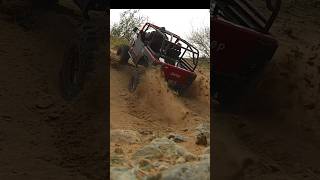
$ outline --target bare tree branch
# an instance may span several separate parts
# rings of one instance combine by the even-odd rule
[[[210,57],[210,27],[206,26],[203,27],[195,29],[193,27],[192,30],[189,36],[187,37],[190,42],[196,46],[206,59]]]

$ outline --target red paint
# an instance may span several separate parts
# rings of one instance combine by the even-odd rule
[[[145,50],[149,56],[150,56],[154,63],[161,66],[161,70],[164,72],[165,78],[166,80],[170,80],[175,82],[179,86],[185,88],[189,86],[193,82],[197,75],[193,72],[189,71],[186,70],[160,61],[159,59],[155,58],[153,54],[149,50],[146,46],[145,49]]]
[[[241,71],[241,65],[247,60],[248,60],[255,51],[259,46],[259,42],[267,43],[269,48],[275,51],[278,45],[276,40],[269,34],[264,34],[260,32],[238,25],[229,22],[217,17],[213,17],[211,22],[213,26],[213,40],[219,44],[224,44],[224,50],[219,50],[218,48],[214,48],[213,53],[215,68],[217,73],[231,74],[235,74]],[[259,61],[259,59],[256,60]]]

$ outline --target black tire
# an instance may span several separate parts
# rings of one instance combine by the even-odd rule
[[[61,92],[62,96],[65,100],[70,101],[77,97],[83,88],[87,72],[90,72],[94,70],[95,62],[95,53],[97,49],[97,43],[96,32],[93,24],[88,23],[90,22],[85,22],[80,29],[80,38],[72,41],[69,47],[66,51],[62,67],[60,71],[60,80]]]
[[[82,59],[85,64],[86,69],[86,72],[93,72],[95,69],[96,57],[96,53],[98,48],[97,37],[97,33],[96,26],[94,23],[90,22],[86,22],[82,24],[80,34],[80,55]]]
[[[176,92],[179,96],[183,96],[184,93],[186,89],[185,89],[181,87],[171,83],[171,81],[167,81],[168,87],[172,90]]]
[[[185,86],[178,85],[167,80],[166,80],[168,83],[169,88],[170,88],[176,92],[179,96],[185,96],[188,90],[192,84],[194,80],[194,79],[190,77],[191,78],[187,78],[190,80],[188,80],[186,85],[185,83]]]
[[[79,51],[80,51],[79,45],[79,41],[73,41],[70,46],[66,51],[62,67],[60,71],[60,84],[61,92],[62,96],[65,100],[70,101],[77,97],[83,87],[85,75],[84,65],[82,61],[81,60]]]
[[[129,52],[128,54],[129,48],[129,46],[127,45],[122,45],[118,48],[117,53],[117,55],[120,56],[120,63],[123,64],[127,64],[130,57]]]
[[[131,77],[129,81],[128,88],[129,92],[133,93],[136,89],[139,83],[139,74],[138,72],[134,72],[134,73]]]
[[[187,92],[188,87],[184,87],[186,88],[177,88],[176,92],[177,92],[179,96],[186,96],[187,95],[186,91]]]

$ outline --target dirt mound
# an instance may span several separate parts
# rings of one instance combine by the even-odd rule
[[[196,145],[196,127],[203,122],[209,122],[210,113],[208,104],[209,100],[209,96],[205,96],[204,90],[208,92],[209,76],[197,79],[195,83],[185,95],[179,96],[176,92],[169,88],[165,80],[159,67],[154,67],[146,69],[140,67],[141,73],[140,81],[135,92],[130,93],[128,89],[129,80],[131,76],[135,72],[133,66],[120,65],[118,58],[115,54],[115,51],[111,49],[110,89],[110,122],[111,130],[119,129],[128,130],[133,130],[140,133],[141,137],[141,142],[133,144],[129,144],[116,142],[111,142],[110,150],[111,154],[117,154],[120,146],[122,154],[120,158],[118,155],[112,155],[112,160],[111,168],[114,173],[115,162],[124,162],[120,165],[130,169],[134,166],[131,162],[131,157],[133,153],[140,149],[145,145],[149,143],[154,139],[160,137],[167,137],[171,133],[178,134],[178,137],[183,137],[183,141],[178,144],[195,155],[201,155],[206,146]],[[170,160],[158,158],[153,161],[157,164],[164,162],[166,165],[155,166],[156,171],[162,171],[162,166],[168,168],[172,166],[176,163],[177,159]],[[197,88],[203,88],[200,90]]]
[[[209,73],[202,70],[203,71],[199,70],[201,71],[196,71],[197,75],[197,77],[190,87],[187,90],[184,95],[186,97],[191,98],[204,103],[210,106],[210,75]]]
[[[160,117],[162,121],[166,121],[169,123],[178,123],[184,120],[189,111],[188,109],[179,98],[175,92],[169,88],[167,83],[165,80],[159,67],[154,69],[149,69],[145,72],[141,78],[141,82],[138,87],[135,95],[139,104],[144,108],[152,110],[155,113]]]

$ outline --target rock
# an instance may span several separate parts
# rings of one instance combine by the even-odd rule
[[[113,143],[127,143],[132,144],[139,143],[141,142],[141,138],[138,132],[131,130],[123,130],[117,129],[115,130],[111,130],[110,135],[111,135],[110,140]]]
[[[181,130],[185,132],[188,131],[188,128],[184,128],[186,129],[183,129]]]
[[[157,161],[152,164],[153,166],[154,167],[159,168],[161,166],[170,166],[170,164],[166,162],[162,162],[161,160],[161,162]]]
[[[203,154],[210,154],[210,147],[206,147],[203,151]]]
[[[115,154],[111,154],[110,157],[110,164],[113,165],[123,165],[125,162],[124,156],[123,155]]]
[[[148,170],[152,168],[153,166],[150,160],[146,159],[142,159],[138,162],[139,168],[140,168],[144,170]]]
[[[159,167],[161,164],[162,163],[157,161],[153,163],[154,168],[155,167]]]
[[[179,143],[180,142],[184,142],[188,139],[187,138],[183,136],[178,134],[171,133],[168,135],[168,139],[174,140],[172,141]]]
[[[152,134],[148,139],[150,141],[154,140],[156,137],[157,139],[156,135]]]
[[[183,157],[179,157],[176,161],[177,164],[181,164],[186,162],[186,159]]]
[[[159,166],[159,170],[162,171],[163,171],[169,168],[169,166],[162,164]]]
[[[210,123],[203,123],[199,125],[196,129],[196,144],[200,145],[204,145],[206,146],[210,145]]]
[[[202,154],[204,155],[200,155],[199,158],[201,160],[208,160],[206,159],[210,160],[210,154]]]
[[[133,157],[134,159],[141,158],[151,159],[163,157],[175,157],[177,158],[181,156],[184,156],[187,152],[184,148],[178,145],[174,142],[172,140],[168,139],[165,137],[161,138],[158,138],[154,139],[151,143],[136,151],[133,155]]]
[[[197,134],[202,133],[206,135],[208,137],[210,137],[210,123],[206,122],[205,123],[201,123],[200,125],[196,127]]]
[[[162,172],[161,173],[161,180],[173,180],[171,179],[178,180],[209,180],[210,178],[210,161],[208,160],[202,160],[204,161],[189,163],[187,163],[176,165]]]
[[[186,161],[187,162],[194,161],[198,159],[194,154],[190,153],[186,153],[184,156],[184,158]]]
[[[124,154],[124,152],[122,148],[116,147],[118,148],[115,148],[114,152],[118,154]]]
[[[147,159],[141,159],[139,162],[139,167],[143,167],[146,166],[151,165],[151,161]]]
[[[180,146],[176,146],[176,151],[179,156],[181,156],[185,155],[188,151],[184,149],[184,148]]]
[[[131,169],[123,167],[113,167],[111,168],[110,169],[110,180],[137,180],[136,175],[135,177],[134,169]]]
[[[184,157],[179,157],[176,161],[177,164],[185,163],[185,161],[186,161]]]
[[[140,149],[135,152],[132,156],[133,159],[141,158],[150,159],[158,158],[162,157],[162,153],[161,152],[159,148],[158,150],[158,148],[154,146],[149,144],[150,145],[147,145]]]
[[[148,130],[140,130],[139,133],[143,135],[152,135],[153,134],[152,131]]]
[[[176,145],[176,143],[171,140],[170,140],[166,138],[155,138],[150,144],[158,148],[164,154],[169,156],[174,155],[184,155],[186,152],[187,151],[180,146]]]
[[[196,140],[196,144],[198,145],[202,145],[207,146],[208,144],[207,137],[202,133],[198,134],[197,133]]]

